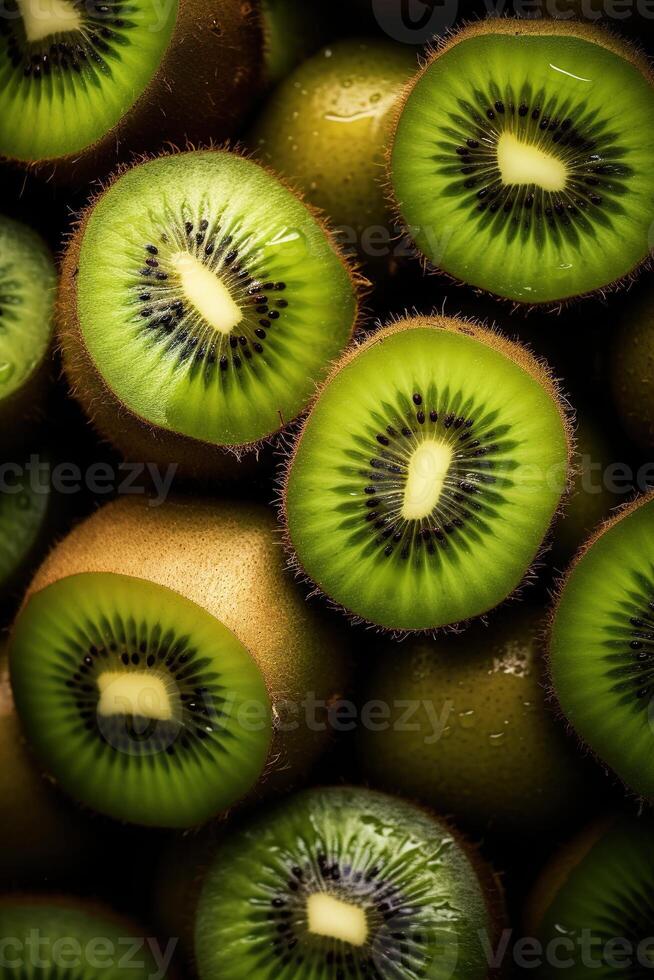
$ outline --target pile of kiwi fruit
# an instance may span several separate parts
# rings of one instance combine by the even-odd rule
[[[654,964],[654,203],[654,48],[644,8],[593,2],[489,5],[381,0],[5,0],[0,18],[0,977],[12,980],[499,980],[529,972],[545,980],[649,976]]]

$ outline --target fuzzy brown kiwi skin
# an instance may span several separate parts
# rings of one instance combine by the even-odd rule
[[[606,764],[582,738],[569,721],[560,704],[553,677],[551,650],[555,623],[566,585],[579,564],[600,538],[645,504],[654,501],[654,490],[625,504],[616,511],[615,515],[602,523],[578,551],[564,575],[560,577],[556,587],[553,601],[544,633],[545,666],[546,670],[548,694],[561,722],[566,728],[571,736],[577,739],[585,753],[592,758],[619,783],[624,794],[632,799],[644,802],[648,802],[623,780],[612,769],[608,769]]]
[[[406,329],[429,328],[468,335],[511,359],[546,389],[555,402],[565,432],[568,449],[568,474],[560,505],[553,517],[540,549],[530,569],[526,570],[522,583],[505,601],[519,598],[525,584],[533,577],[542,557],[550,548],[549,540],[554,526],[563,512],[573,481],[571,462],[575,452],[574,418],[565,401],[561,388],[546,362],[535,355],[524,345],[506,337],[498,330],[471,319],[445,316],[436,313],[430,316],[416,315],[399,318],[359,341],[355,341],[335,363],[325,381],[319,386],[296,438],[283,462],[278,482],[277,509],[289,565],[300,582],[312,587],[311,595],[320,596],[330,608],[345,616],[352,626],[366,625],[381,635],[387,635],[399,641],[408,637],[434,637],[442,633],[464,630],[473,620],[468,620],[443,628],[409,631],[370,624],[323,592],[319,586],[308,574],[295,551],[290,534],[287,501],[287,489],[291,471],[300,448],[307,424],[322,393],[342,370],[365,350]],[[495,611],[488,609],[482,616]]]
[[[433,264],[414,244],[394,189],[392,175],[392,157],[399,124],[408,100],[433,64],[456,45],[472,38],[489,34],[520,35],[559,35],[574,36],[596,43],[632,64],[654,88],[654,72],[649,58],[637,45],[610,31],[606,27],[575,20],[559,20],[552,18],[532,19],[490,17],[467,24],[445,36],[429,50],[418,73],[407,83],[394,108],[386,154],[386,196],[389,207],[416,259],[421,265],[424,274],[437,274],[457,287],[472,288],[478,296],[489,298],[515,311],[527,314],[532,311],[559,313],[581,301],[593,298],[605,299],[608,295],[626,290],[644,273],[654,269],[654,257],[651,252],[629,272],[598,289],[554,301],[534,302],[520,302],[477,287],[473,287]]]
[[[236,126],[252,107],[263,90],[263,60],[264,40],[262,26],[253,4],[239,0],[223,0],[218,4],[202,0],[179,0],[179,12],[168,47],[158,68],[144,91],[124,117],[97,142],[75,153],[59,158],[48,158],[33,162],[9,159],[16,166],[39,172],[48,179],[66,186],[90,181],[109,172],[133,154],[147,152],[165,142],[182,145],[188,140],[224,139],[232,134]]]
[[[127,458],[140,462],[147,461],[164,467],[171,463],[176,465],[179,475],[190,479],[229,482],[252,476],[256,472],[258,456],[292,425],[294,420],[281,420],[279,429],[264,439],[235,448],[218,446],[153,425],[123,404],[96,369],[85,343],[79,322],[77,306],[77,281],[80,253],[87,225],[96,205],[129,168],[123,164],[110,176],[75,223],[61,261],[61,274],[55,314],[57,337],[65,371],[73,396],[80,404],[96,429]],[[322,230],[350,279],[357,301],[357,307],[350,332],[350,340],[361,330],[365,317],[362,302],[370,283],[360,272],[356,263],[345,255],[324,215],[305,201],[301,192],[270,169],[257,162],[258,166],[273,177],[303,203]],[[202,151],[220,154],[234,153],[249,158],[238,146],[232,149],[211,147]],[[143,156],[136,165],[147,163],[151,157]],[[159,157],[176,155],[178,151],[170,150]]]
[[[50,552],[33,579],[23,602],[61,578],[87,572],[106,572],[144,579],[174,591],[201,606],[234,633],[251,654],[263,673],[275,716],[273,738],[262,782],[244,802],[252,802],[262,796],[288,789],[310,768],[329,740],[330,734],[304,722],[303,705],[309,695],[328,705],[347,693],[349,655],[343,639],[319,612],[308,608],[285,565],[274,519],[264,505],[178,499],[153,507],[141,498],[124,497],[109,504],[80,524]],[[295,713],[284,712],[284,701],[295,705]]]

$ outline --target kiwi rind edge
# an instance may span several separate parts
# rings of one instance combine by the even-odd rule
[[[496,302],[526,315],[533,311],[560,313],[579,302],[594,297],[604,299],[610,294],[625,291],[644,273],[654,268],[654,257],[651,252],[628,273],[597,289],[552,301],[522,302],[467,283],[434,264],[418,247],[413,240],[396,196],[392,176],[392,156],[400,121],[409,98],[435,61],[461,42],[491,33],[509,35],[564,35],[578,37],[599,45],[632,64],[654,88],[654,71],[648,57],[640,47],[601,25],[575,20],[560,20],[552,18],[526,19],[490,16],[482,20],[463,22],[463,26],[444,35],[429,46],[417,73],[405,86],[393,107],[385,158],[385,179],[384,186],[387,203],[408,247],[421,266],[424,274],[436,274],[455,286],[472,289],[477,296],[490,298]]]
[[[289,566],[299,581],[311,588],[310,598],[319,597],[328,607],[345,616],[352,626],[363,626],[378,633],[400,640],[409,636],[416,637],[421,636],[435,637],[442,633],[461,632],[476,618],[482,619],[496,610],[488,610],[480,616],[444,627],[421,630],[400,630],[372,624],[327,595],[305,570],[295,550],[290,535],[287,505],[287,490],[289,478],[302,441],[305,426],[323,392],[344,368],[366,350],[394,334],[406,329],[429,328],[464,333],[507,357],[519,366],[545,389],[556,405],[564,429],[568,450],[568,470],[566,484],[556,511],[544,536],[542,545],[519,585],[503,602],[518,599],[524,588],[535,576],[543,556],[550,548],[550,539],[557,520],[562,514],[573,485],[575,471],[571,464],[576,450],[574,415],[560,385],[546,361],[533,353],[528,346],[505,336],[498,328],[464,316],[448,316],[437,312],[427,315],[414,313],[393,317],[390,322],[360,339],[356,338],[339,360],[335,361],[326,379],[317,386],[316,393],[305,415],[296,425],[297,436],[284,458],[278,480],[276,499],[278,516],[282,531],[282,539]]]

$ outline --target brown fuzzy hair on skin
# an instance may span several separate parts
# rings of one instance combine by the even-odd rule
[[[311,595],[320,596],[331,608],[346,616],[352,625],[364,625],[381,633],[388,634],[400,640],[410,635],[435,636],[444,631],[458,631],[466,627],[470,621],[454,624],[448,627],[411,632],[382,627],[366,621],[325,594],[304,569],[296,553],[290,536],[287,507],[287,487],[290,474],[303,437],[304,431],[314,408],[323,392],[341,371],[367,349],[381,343],[390,336],[408,329],[432,329],[461,333],[470,336],[511,360],[543,387],[554,401],[565,432],[568,451],[568,474],[560,505],[552,520],[542,546],[531,568],[526,570],[521,586],[504,601],[519,597],[523,587],[533,576],[543,554],[548,550],[550,534],[564,507],[574,475],[571,462],[575,452],[574,419],[566,404],[563,394],[548,365],[520,343],[504,336],[499,330],[468,319],[435,314],[430,316],[416,315],[398,319],[386,326],[382,327],[362,341],[354,343],[335,364],[327,378],[318,388],[316,395],[296,438],[285,457],[278,485],[278,510],[289,565],[299,580],[312,587]],[[489,609],[477,619],[493,611]]]
[[[188,140],[220,140],[230,136],[243,115],[250,110],[261,91],[264,83],[262,66],[264,41],[261,21],[253,4],[239,0],[222,0],[218,6],[205,0],[179,0],[179,12],[167,50],[145,90],[112,129],[96,142],[73,154],[64,157],[31,162],[12,160],[15,164],[35,170],[57,183],[79,185],[113,169],[118,162],[128,160],[132,154],[147,152],[165,142],[183,144]]]
[[[454,285],[460,287],[471,287],[432,263],[413,242],[402,213],[402,206],[395,193],[392,175],[392,159],[397,131],[406,105],[413,92],[435,62],[457,45],[473,38],[493,34],[516,36],[573,36],[601,46],[632,64],[654,88],[654,72],[649,58],[640,48],[604,27],[575,20],[539,19],[524,19],[491,16],[485,19],[470,23],[446,36],[429,50],[418,73],[407,83],[395,106],[386,153],[386,177],[385,188],[388,205],[425,274],[438,274]],[[631,271],[594,291],[541,303],[523,303],[478,287],[473,287],[478,296],[486,296],[524,314],[534,310],[560,312],[579,301],[594,297],[604,299],[609,295],[629,288],[643,272],[654,269],[654,258],[649,253]]]
[[[31,582],[23,603],[24,610],[31,597],[59,580],[84,573],[109,573],[145,580],[178,593],[207,611],[235,634],[261,669],[272,702],[275,725],[267,766],[260,785],[253,792],[253,798],[288,789],[309,770],[330,739],[328,727],[304,722],[303,707],[309,697],[326,706],[347,694],[348,652],[325,617],[305,603],[284,563],[283,551],[273,516],[263,505],[176,499],[153,508],[141,497],[124,497],[105,506],[80,524],[51,551]]]
[[[193,479],[230,481],[253,475],[256,470],[258,454],[296,420],[280,419],[280,428],[263,440],[238,447],[220,447],[173,432],[151,424],[124,405],[98,372],[85,344],[78,318],[76,280],[86,227],[96,205],[118,180],[131,168],[122,165],[103,185],[76,223],[63,256],[56,313],[57,335],[65,372],[72,394],[102,437],[111,443],[128,459],[151,462],[161,466],[175,464],[181,476]],[[364,314],[361,305],[368,282],[343,252],[326,218],[315,208],[306,203],[301,194],[270,169],[257,162],[257,166],[279,182],[302,203],[320,227],[350,279],[357,303],[349,340],[360,330]],[[236,148],[210,146],[197,152],[249,156]],[[147,156],[140,159],[136,165],[143,165],[156,158]],[[180,151],[173,149],[161,156],[177,155]],[[196,152],[193,148],[181,152]]]

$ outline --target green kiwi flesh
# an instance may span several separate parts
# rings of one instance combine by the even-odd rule
[[[339,228],[354,231],[363,247],[365,232],[378,233],[389,227],[389,214],[383,186],[384,156],[392,122],[393,109],[400,93],[415,70],[415,55],[404,47],[383,41],[344,40],[330,45],[300,66],[270,96],[252,130],[249,141],[262,161],[285,175],[305,193],[308,200],[325,211]]]
[[[161,7],[141,0],[8,0],[7,13],[0,25],[0,155],[28,164],[52,163],[55,175],[97,176],[99,167],[107,169],[129,152],[150,150],[167,140],[183,144],[185,139],[204,140],[224,138],[251,103],[260,82],[256,67],[261,58],[263,39],[258,21],[239,0],[227,0],[217,9],[201,0],[172,0]]]
[[[97,811],[134,823],[170,826],[199,825],[244,797],[262,776],[271,741],[271,705],[262,674],[244,646],[223,624],[192,602],[161,586],[128,576],[88,573],[65,578],[30,597],[14,626],[11,643],[11,674],[15,700],[29,741],[38,757],[66,792]],[[241,722],[245,711],[256,707],[259,719],[250,726]],[[130,768],[125,756],[134,757]]]
[[[654,798],[654,781],[652,711],[654,648],[654,585],[652,575],[652,556],[654,552],[654,499],[650,496],[640,500],[602,527],[577,558],[565,579],[554,615],[551,640],[550,663],[553,686],[565,716],[581,738],[632,789],[646,797]]]
[[[196,918],[196,959],[201,980],[219,977],[228,980],[279,978],[285,980],[374,977],[431,978],[485,979],[488,967],[478,937],[493,934],[494,920],[472,859],[445,825],[411,804],[362,789],[330,788],[302,792],[232,836],[217,850],[206,876]]]
[[[101,905],[66,897],[18,894],[5,896],[0,901],[0,934],[4,946],[2,975],[5,980],[91,980],[97,978],[116,980],[129,976],[133,980],[145,980],[162,974],[138,927]]]
[[[57,277],[53,258],[46,244],[37,233],[25,225],[4,216],[0,216],[0,419],[7,424],[17,425],[21,416],[34,412],[37,395],[33,384],[41,375],[52,342]]]
[[[390,718],[382,725],[360,726],[359,749],[365,778],[373,785],[441,809],[470,831],[535,835],[550,827],[561,826],[588,800],[590,780],[575,753],[575,742],[566,738],[546,702],[542,612],[531,609],[508,608],[488,625],[474,623],[463,635],[410,638],[399,648],[390,641],[371,655],[362,696],[363,705],[384,704],[390,707]],[[410,719],[406,708],[412,706]]]
[[[303,411],[316,385],[350,339],[357,314],[356,290],[350,272],[325,230],[302,202],[266,170],[234,153],[215,150],[165,156],[139,165],[119,177],[91,208],[70,247],[64,266],[59,308],[65,364],[76,395],[92,417],[114,419],[107,436],[120,441],[121,415],[138,422],[154,436],[186,438],[206,447],[253,447],[286,426]]]
[[[654,912],[651,883],[654,872],[654,827],[649,815],[639,819],[624,817],[614,818],[586,832],[544,872],[535,901],[536,936],[544,948],[555,948],[561,960],[566,962],[565,975],[573,980],[589,980],[592,976],[602,980],[627,975],[637,980],[651,976],[652,923]],[[540,977],[552,977],[552,966],[536,974]]]
[[[291,787],[315,761],[327,739],[326,729],[302,723],[301,706],[310,691],[320,704],[342,695],[346,678],[343,645],[296,592],[271,515],[260,506],[179,500],[152,507],[138,497],[125,497],[105,507],[77,527],[53,549],[33,578],[10,636],[11,673],[18,712],[38,760],[68,794],[93,809],[131,823],[180,827],[200,824],[240,802]]]
[[[523,305],[550,304],[599,291],[633,275],[649,257],[654,177],[647,163],[654,151],[654,85],[648,62],[597,27],[562,21],[493,19],[463,29],[434,54],[407,96],[399,117],[390,159],[390,179],[401,217],[421,253],[435,266],[456,279]]]
[[[555,388],[545,369],[525,350],[494,332],[457,319],[416,317],[382,330],[344,356],[315,402],[290,461],[283,495],[289,542],[299,568],[333,601],[353,616],[394,631],[432,630],[474,618],[494,608],[516,590],[538,553],[565,489],[569,450],[567,424]]]

